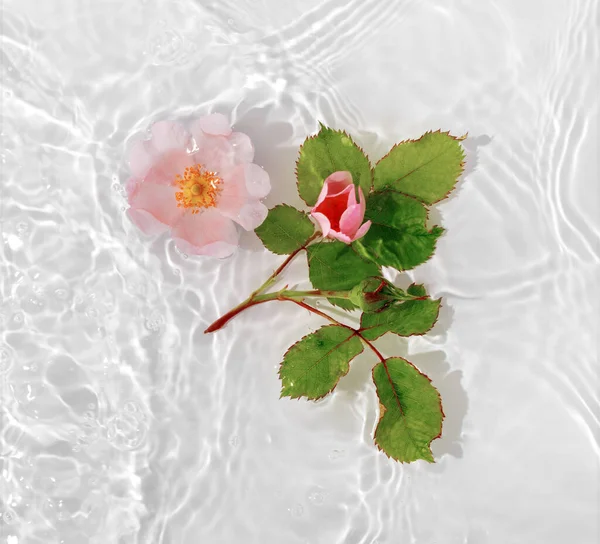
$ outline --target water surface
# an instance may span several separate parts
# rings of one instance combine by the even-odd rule
[[[598,2],[594,0],[427,0],[223,1],[161,0],[4,0],[2,23],[2,119],[0,369],[0,544],[397,544],[593,544],[598,539],[600,382],[598,369],[600,225],[598,151]],[[289,345],[322,322],[285,304],[256,307],[211,337],[201,333],[210,321],[248,295],[281,262],[248,234],[238,255],[221,263],[178,254],[169,238],[146,239],[127,221],[122,183],[128,173],[123,157],[127,144],[159,119],[187,119],[211,111],[225,112],[257,144],[256,160],[271,174],[274,190],[267,203],[297,203],[293,172],[298,145],[323,122],[350,131],[374,160],[396,142],[439,127],[467,137],[468,168],[455,195],[435,208],[434,216],[447,229],[434,258],[409,274],[445,300],[441,320],[427,337],[378,341],[383,353],[406,356],[431,377],[443,396],[446,416],[443,437],[432,444],[437,463],[396,464],[371,444],[379,409],[369,375],[375,359],[365,352],[333,395],[316,404],[279,399],[278,364]],[[306,272],[300,262],[290,270],[289,282],[301,282]]]

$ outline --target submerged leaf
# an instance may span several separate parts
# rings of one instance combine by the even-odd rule
[[[315,289],[343,291],[351,289],[366,278],[380,275],[380,268],[374,263],[363,258],[350,246],[338,241],[333,241],[312,245],[307,248],[310,280]],[[347,299],[332,299],[329,301],[346,309],[355,309],[355,305]]]
[[[297,164],[298,191],[301,197],[309,206],[313,206],[316,202],[323,185],[324,180],[331,174],[337,171],[347,171],[351,173],[354,184],[361,187],[366,196],[370,191],[372,186],[372,173],[369,161],[363,152],[354,142],[349,135],[342,131],[337,131],[321,125],[321,129],[317,135],[307,138],[301,147]]]
[[[434,227],[429,231],[426,226],[426,222],[428,213],[425,207],[414,198],[389,190],[373,193],[367,202],[366,218],[372,221],[371,227],[365,236],[353,244],[361,254],[382,266],[391,266],[401,271],[411,269],[429,259],[434,253],[437,239],[444,232],[441,227]]]
[[[395,145],[386,156],[381,159],[374,168],[374,190],[380,190],[386,188],[414,197],[423,202],[430,205],[446,197],[451,192],[464,168],[464,152],[459,139],[441,131],[427,133],[417,140],[409,140]]]
[[[334,389],[340,378],[348,372],[350,361],[362,352],[364,348],[362,343],[354,331],[346,327],[335,325],[329,325],[321,328],[314,333],[308,335],[291,347],[285,355],[279,373],[282,383],[282,396],[288,396],[293,398],[304,397],[315,400],[326,395]]]
[[[390,332],[404,337],[414,335],[423,335],[432,328],[438,317],[441,300],[423,299],[425,300],[412,300],[394,304],[378,312],[372,313],[363,313],[361,320],[361,335],[370,340],[374,340],[386,333]]]
[[[291,206],[282,204],[270,209],[268,214],[265,220],[255,231],[267,249],[276,254],[289,254],[301,248],[314,233],[315,229],[314,225],[307,214]]]
[[[380,418],[375,433],[375,442],[389,457],[402,462],[409,462],[421,459],[431,462],[435,462],[430,447],[432,440],[441,436],[443,413],[439,393],[428,378],[417,370],[412,364],[401,358],[390,358],[374,367],[372,374],[380,404]]]

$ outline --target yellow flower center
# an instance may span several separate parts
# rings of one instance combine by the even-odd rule
[[[183,176],[177,175],[175,179],[175,184],[181,189],[175,193],[178,207],[190,208],[193,214],[199,213],[202,208],[215,207],[217,197],[221,190],[222,179],[218,177],[217,173],[205,170],[200,163],[185,169]]]

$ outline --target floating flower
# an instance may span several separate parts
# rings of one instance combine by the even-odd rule
[[[262,168],[253,163],[254,149],[248,136],[239,132],[233,132],[226,118],[220,114],[211,114],[192,122],[189,133],[180,123],[165,121],[157,122],[151,127],[151,139],[137,141],[130,150],[129,159],[132,177],[125,183],[129,205],[128,216],[145,234],[155,235],[170,229],[177,246],[185,253],[223,258],[232,254],[238,246],[239,234],[235,222],[248,231],[253,230],[263,222],[267,214],[267,209],[260,200],[270,192],[269,176]]]
[[[311,214],[318,223],[324,236],[349,244],[365,235],[371,226],[371,220],[363,223],[365,212],[365,200],[362,188],[354,186],[351,173],[343,170],[330,175],[325,179],[323,187],[315,205],[311,210]],[[356,194],[358,190],[358,202]]]

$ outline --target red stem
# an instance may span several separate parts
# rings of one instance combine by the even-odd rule
[[[245,303],[238,306],[229,311],[219,318],[208,327],[204,332],[205,334],[214,332],[220,329],[227,324],[227,322],[243,311],[248,308],[274,299],[268,299],[264,300],[250,300]]]
[[[209,333],[215,332],[224,326],[230,320],[243,311],[252,306],[275,300],[292,302],[297,305],[315,314],[320,316],[337,325],[349,329],[367,345],[379,359],[383,364],[387,372],[387,366],[385,357],[380,353],[378,349],[357,330],[348,325],[344,324],[327,314],[301,301],[280,296],[273,298],[254,300],[250,300],[234,308],[225,314],[208,327],[204,332]]]
[[[290,299],[286,299],[317,315],[318,315],[338,325],[346,328],[352,331],[354,335],[358,336],[375,354],[380,360],[383,364],[387,372],[387,366],[385,358],[374,345],[361,334],[360,331],[353,328],[349,326],[339,322],[332,317],[317,309],[301,301]]]
[[[283,262],[273,273],[267,280],[263,286],[267,284],[279,275],[295,257],[301,251],[306,249],[309,244],[316,238],[320,236],[320,233],[317,232],[305,242],[305,244],[291,253]],[[263,289],[259,288],[259,292]]]

